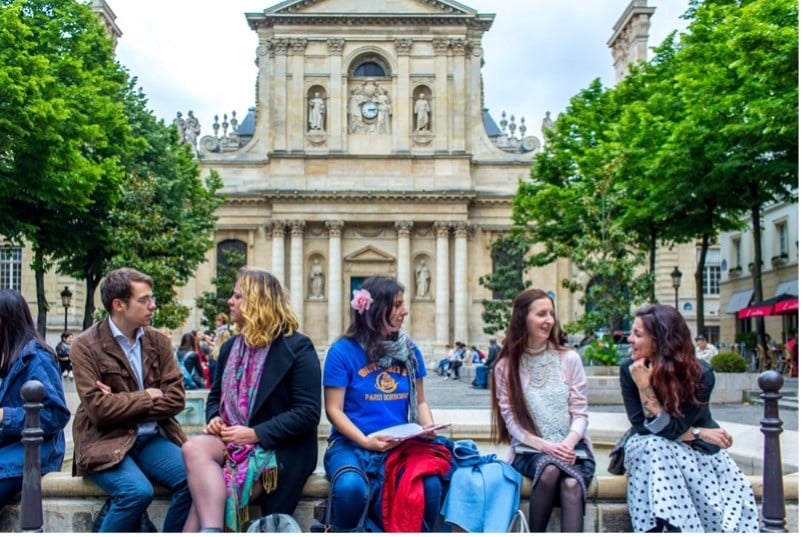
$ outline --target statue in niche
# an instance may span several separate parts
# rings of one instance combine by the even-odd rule
[[[318,259],[314,259],[309,276],[309,298],[324,298],[324,271]]]
[[[550,137],[550,133],[555,127],[554,123],[550,117],[550,113],[548,110],[542,122],[541,130],[545,141]]]
[[[189,110],[185,124],[184,133],[184,141],[194,149],[196,148],[197,138],[201,131],[200,125],[199,121],[195,117],[193,111]]]
[[[428,296],[431,277],[431,273],[429,268],[426,264],[424,260],[421,260],[419,265],[416,269],[416,297],[421,298]]]
[[[309,131],[320,131],[324,130],[326,109],[324,100],[320,96],[320,92],[315,92],[314,96],[309,101]]]
[[[421,93],[418,100],[416,102],[414,108],[414,112],[416,124],[416,132],[424,132],[429,130],[429,117],[430,107],[424,93]]]
[[[376,130],[380,133],[390,133],[389,119],[392,114],[392,110],[388,93],[384,88],[379,88],[376,97],[375,101],[377,104],[377,123]]]

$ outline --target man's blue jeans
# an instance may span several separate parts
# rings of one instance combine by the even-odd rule
[[[182,532],[191,504],[191,497],[187,484],[185,467],[179,446],[158,434],[139,436],[134,445],[121,462],[112,468],[91,474],[87,476],[111,497],[111,505],[100,529],[101,532],[138,532],[142,515],[146,511],[153,498],[153,482],[168,488],[172,493],[172,499],[164,521],[163,532]]]
[[[332,525],[341,530],[355,529],[358,524],[366,503],[372,499],[371,491],[367,489],[362,478],[354,472],[343,472],[335,483],[330,483],[332,498]],[[359,457],[355,453],[355,449],[362,449],[347,440],[339,439],[327,449],[324,458],[324,466],[329,479],[343,466],[354,466],[362,468]],[[442,496],[442,486],[440,477],[435,475],[423,478],[425,505],[422,531],[428,532],[433,531],[438,517]],[[368,515],[372,520],[381,525],[382,519],[381,492],[376,492],[376,497],[369,508]]]

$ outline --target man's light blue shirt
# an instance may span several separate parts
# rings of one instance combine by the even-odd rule
[[[144,329],[138,326],[135,336],[135,342],[130,346],[128,338],[116,325],[109,316],[109,322],[112,333],[116,341],[128,360],[135,374],[140,389],[144,389],[142,366],[142,354],[141,339],[144,334]],[[156,421],[150,421],[138,424],[138,435],[150,434],[158,432]]]

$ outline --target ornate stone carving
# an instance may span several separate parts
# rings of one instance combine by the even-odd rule
[[[307,38],[295,38],[291,40],[290,45],[291,55],[304,55],[307,45]]]
[[[483,50],[481,46],[481,41],[475,40],[470,42],[468,49],[473,56],[478,57],[482,56]]]
[[[285,38],[273,40],[272,55],[287,55],[290,45],[289,39]]]
[[[403,221],[398,221],[394,224],[397,231],[397,237],[409,237],[412,226],[413,225],[411,221]]]
[[[328,229],[329,233],[329,237],[334,238],[343,236],[342,235],[343,228],[345,223],[341,220],[330,220],[325,223]]]
[[[464,238],[468,236],[470,229],[470,223],[465,221],[459,221],[454,223],[455,231],[455,237]]]
[[[348,111],[349,133],[387,134],[391,132],[392,103],[390,95],[387,89],[373,81],[366,81],[358,88],[352,89],[349,99]]]
[[[449,40],[447,39],[437,38],[439,39],[433,39],[432,43],[435,54],[439,56],[447,55],[449,51]]]
[[[342,54],[344,47],[345,43],[345,39],[328,39],[327,44],[328,52],[331,54]]]
[[[399,56],[406,56],[410,55],[413,43],[413,39],[395,39],[395,47],[396,51]]]
[[[256,50],[256,54],[259,56],[266,56],[272,50],[274,43],[269,40],[261,41]]]
[[[270,227],[272,239],[282,239],[285,237],[286,221],[277,220],[268,224]]]
[[[416,298],[424,298],[429,295],[429,291],[431,276],[430,270],[423,258],[416,269]]]
[[[455,56],[465,56],[467,44],[465,40],[461,39],[451,39],[450,44],[452,51]]]
[[[439,222],[435,222],[434,226],[436,237],[441,238],[448,238],[449,234],[450,226],[450,222],[437,221]]]
[[[296,237],[303,237],[306,223],[304,220],[293,220],[288,223],[291,230],[291,236]]]
[[[236,115],[236,111],[232,111],[230,120],[228,114],[223,114],[223,123],[219,123],[219,115],[214,115],[214,122],[212,126],[214,135],[201,137],[200,144],[203,153],[211,153],[230,152],[238,150],[242,144],[237,130],[239,123]],[[222,135],[219,134],[222,127]],[[228,131],[231,127],[231,132]]]

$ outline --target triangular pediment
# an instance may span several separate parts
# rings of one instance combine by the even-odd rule
[[[476,11],[460,3],[448,0],[391,0],[377,1],[355,0],[288,0],[268,8],[264,11],[265,15],[320,14],[375,15],[379,14],[392,15],[476,15]]]
[[[350,262],[395,262],[395,256],[369,245],[355,251],[345,256],[345,261]]]

